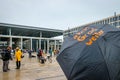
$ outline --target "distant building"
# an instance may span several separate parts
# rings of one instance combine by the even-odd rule
[[[120,28],[120,14],[116,15],[116,13],[114,16],[108,17],[101,20],[96,21],[83,25],[77,27],[67,30],[65,30],[63,34],[64,38],[68,36],[70,34],[72,34],[78,31],[79,31],[80,28],[84,26],[87,26],[91,24],[110,24],[118,28]]]
[[[21,48],[22,49],[28,49],[35,50],[35,51],[39,48],[44,50],[45,51],[49,51],[50,48],[54,50],[55,49],[59,49],[61,46],[62,39],[58,39],[52,38],[58,36],[63,35],[63,31],[62,30],[52,29],[44,28],[36,27],[21,25],[12,24],[4,23],[0,23],[0,48],[3,48],[7,46],[11,46],[13,49],[17,47],[17,46]]]

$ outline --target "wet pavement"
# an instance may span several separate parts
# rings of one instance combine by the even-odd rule
[[[63,72],[57,62],[54,56],[52,59],[52,63],[51,63],[47,61],[46,60],[45,64],[41,64],[36,57],[32,58],[28,58],[28,54],[27,53],[23,56],[26,56],[22,59],[21,64],[21,68],[20,70],[16,69],[14,68],[16,68],[15,59],[14,59],[11,61],[10,61],[9,65],[10,71],[6,72],[3,72],[2,69],[2,60],[0,60],[0,80],[67,80]]]

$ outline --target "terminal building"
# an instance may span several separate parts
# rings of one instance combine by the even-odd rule
[[[60,49],[62,41],[62,39],[55,39],[54,37],[58,36],[63,35],[63,30],[52,29],[44,28],[36,27],[21,25],[12,24],[4,23],[0,23],[0,49],[5,47],[7,46],[11,46],[13,50],[14,49],[17,47],[20,47],[22,49],[28,49],[32,50],[37,51],[37,49],[41,49],[45,51],[49,51],[50,47],[52,50],[56,50]]]
[[[118,15],[114,14],[116,15],[105,18],[101,20],[96,21],[83,25],[77,27],[67,30],[64,31],[63,36],[64,38],[68,36],[69,34],[73,34],[78,31],[79,31],[80,28],[86,26],[93,24],[109,24],[114,26],[118,28],[120,28],[120,14],[116,14]]]

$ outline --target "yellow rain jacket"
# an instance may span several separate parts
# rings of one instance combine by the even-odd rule
[[[15,57],[16,61],[21,61],[21,58],[22,54],[21,50],[19,50],[15,52]]]

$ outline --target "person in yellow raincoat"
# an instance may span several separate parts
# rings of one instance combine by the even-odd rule
[[[21,59],[22,53],[20,49],[18,48],[20,47],[17,47],[15,53],[16,65],[16,69],[20,69],[21,63]]]

